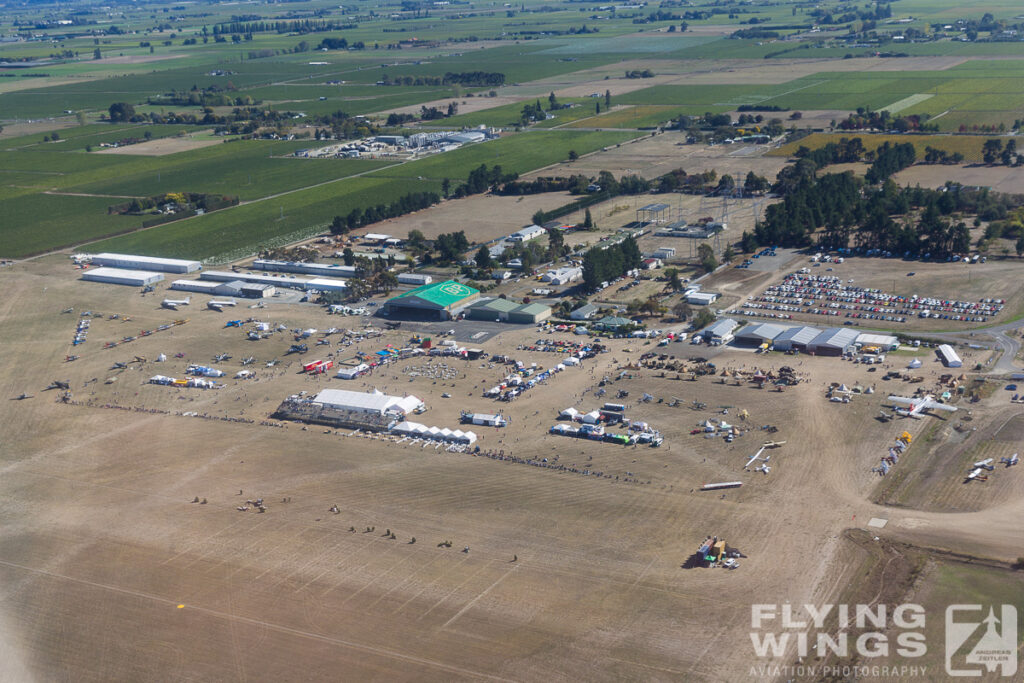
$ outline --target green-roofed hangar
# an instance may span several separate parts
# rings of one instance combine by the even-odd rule
[[[454,312],[477,299],[480,295],[480,291],[452,280],[421,286],[399,295],[387,301],[384,306],[385,313],[391,318],[413,320],[448,320],[454,317]]]

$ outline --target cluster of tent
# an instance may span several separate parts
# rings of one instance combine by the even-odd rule
[[[429,427],[422,424],[408,421],[403,421],[391,428],[390,432],[406,436],[424,439],[466,444],[474,444],[478,438],[473,431],[452,430],[447,428]]]
[[[659,446],[662,442],[662,438],[655,432],[646,431],[627,434],[623,434],[606,432],[603,424],[582,424],[579,428],[569,425],[560,423],[553,426],[549,429],[549,433],[564,436],[627,445],[638,443],[648,443]]]
[[[208,366],[190,365],[186,371],[189,374],[198,376],[213,377],[221,377],[226,374],[222,371]]]
[[[506,389],[510,390],[506,395],[507,399],[514,397],[535,386],[539,383],[545,383],[552,375],[560,372],[571,366],[578,366],[581,362],[575,358],[571,357],[549,369],[540,372],[533,376],[537,369],[535,364],[531,367],[525,367],[521,362],[517,362],[517,372],[506,376],[500,384],[485,391],[482,396],[489,398],[499,398]]]
[[[149,379],[149,383],[167,386],[179,386],[207,389],[214,388],[218,386],[215,382],[197,377],[190,377],[186,379],[178,379],[161,375],[157,375]]]

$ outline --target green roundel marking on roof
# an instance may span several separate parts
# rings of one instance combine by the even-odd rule
[[[475,291],[469,287],[453,281],[449,281],[441,284],[438,288],[440,291],[451,296],[462,298],[468,296]]]

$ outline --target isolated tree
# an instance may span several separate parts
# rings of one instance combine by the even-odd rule
[[[445,198],[449,198],[451,187],[451,183],[450,179],[446,177],[442,181],[442,193]]]
[[[687,320],[692,314],[692,307],[684,300],[674,305],[672,309],[672,313],[678,320],[683,321]]]
[[[605,97],[604,96],[605,101],[605,105],[608,109],[611,105],[611,97],[610,90],[606,90]]]
[[[696,330],[706,327],[715,321],[715,316],[708,308],[702,308],[694,317],[691,324],[692,328]]]
[[[670,289],[674,291],[680,291],[682,288],[682,283],[680,279],[678,269],[674,268],[667,268],[665,271],[665,275]]]
[[[102,57],[101,52],[99,47],[94,48],[93,58],[94,60],[98,60],[102,59]]]
[[[556,259],[562,256],[566,250],[566,246],[564,240],[564,236],[561,230],[555,229],[549,229],[548,234],[549,250],[551,259]]]
[[[594,227],[594,224],[591,213],[589,207],[585,212],[584,220],[582,226],[586,229],[590,229]]]
[[[731,245],[727,245],[727,246],[723,253],[722,257],[723,263],[730,263],[735,257],[735,253]]]
[[[578,153],[574,150],[570,150],[568,154],[568,158],[570,162],[572,162],[576,161],[579,157]]]
[[[343,252],[343,259],[346,266],[353,266],[355,259],[355,255],[353,251],[350,247],[346,247]]]
[[[712,247],[705,243],[699,245],[697,251],[697,256],[701,266],[705,271],[709,273],[715,270],[718,266],[718,262],[714,255]]]
[[[1000,156],[1002,149],[1002,143],[999,139],[991,138],[984,142],[982,150],[982,155],[984,163],[990,165],[994,164]]]
[[[484,245],[482,245],[477,252],[474,259],[478,268],[482,270],[486,270],[491,267],[492,261],[488,248]]]

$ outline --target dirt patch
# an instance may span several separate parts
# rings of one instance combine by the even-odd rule
[[[892,177],[899,185],[933,188],[940,188],[948,181],[953,180],[965,186],[989,187],[994,191],[1017,194],[1024,193],[1024,175],[1017,169],[1004,166],[986,166],[977,164],[958,166],[928,165],[916,165],[899,172]]]
[[[223,140],[205,138],[197,139],[190,137],[168,137],[140,143],[113,148],[104,148],[93,153],[101,154],[155,156],[163,156],[220,144]]]

